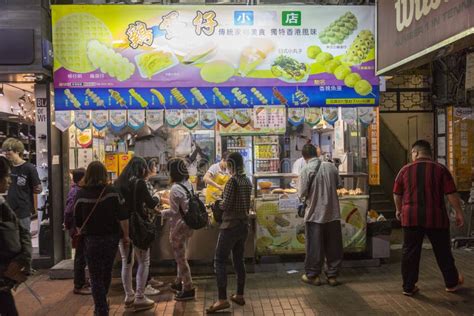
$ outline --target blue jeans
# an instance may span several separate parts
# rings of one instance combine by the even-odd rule
[[[237,295],[243,295],[244,291],[246,275],[244,257],[245,244],[248,234],[248,223],[241,223],[236,226],[226,229],[221,229],[219,233],[215,254],[215,271],[217,282],[219,300],[227,300],[227,280],[226,263],[231,251],[234,269],[237,276]]]
[[[19,219],[19,224],[29,231],[30,233],[31,219],[29,216],[24,218]]]
[[[108,315],[109,309],[107,298],[108,291],[111,283],[113,263],[118,247],[119,237],[115,235],[109,235],[105,236],[85,236],[85,256],[89,270],[92,294],[95,306],[95,315],[105,316]]]

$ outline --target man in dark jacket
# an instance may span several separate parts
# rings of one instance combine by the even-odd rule
[[[3,196],[0,196],[0,315],[4,315],[13,316],[18,315],[11,289],[26,280],[26,271],[30,271],[31,255],[31,237],[29,231],[21,225],[16,215],[11,209]],[[10,182],[9,173],[10,171],[8,162],[4,157],[0,157],[0,194],[4,194],[8,189]]]

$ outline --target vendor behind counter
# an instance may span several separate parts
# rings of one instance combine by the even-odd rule
[[[224,189],[225,185],[230,178],[230,175],[227,170],[226,161],[228,153],[224,152],[219,162],[214,164],[209,168],[204,177],[204,181],[207,185],[205,194],[206,200],[206,204],[214,203],[221,196]]]

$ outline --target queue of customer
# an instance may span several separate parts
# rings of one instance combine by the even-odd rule
[[[177,266],[177,276],[170,288],[175,291],[175,301],[195,300],[196,292],[186,254],[187,244],[194,231],[184,218],[190,210],[190,200],[194,193],[185,160],[178,158],[170,160],[168,166],[171,187],[169,195],[160,197],[147,180],[156,172],[156,161],[133,157],[115,183],[111,185],[105,166],[97,161],[90,163],[87,170],[79,169],[72,172],[73,185],[67,199],[64,226],[70,233],[76,247],[74,270],[74,294],[93,294],[96,315],[109,315],[108,293],[111,281],[114,258],[119,249],[122,261],[122,281],[125,294],[124,305],[135,312],[154,308],[155,302],[148,298],[150,248],[156,234],[154,222],[158,215],[170,222],[169,239]],[[413,162],[402,169],[395,182],[394,197],[397,210],[396,215],[402,222],[404,237],[402,264],[403,294],[410,296],[418,292],[417,281],[422,240],[425,234],[429,237],[449,293],[457,291],[465,279],[457,269],[449,245],[449,221],[442,196],[446,196],[456,211],[456,222],[459,227],[465,223],[453,178],[445,167],[431,160],[431,147],[427,141],[417,141],[412,148]],[[321,276],[324,271],[329,286],[336,286],[341,283],[337,280],[343,257],[341,223],[339,201],[336,190],[341,186],[338,170],[335,164],[318,159],[317,147],[307,143],[303,148],[299,185],[299,195],[304,204],[300,215],[304,217],[306,253],[304,273],[301,278],[304,283],[316,286],[323,284]],[[246,305],[244,295],[246,278],[244,251],[249,229],[249,213],[251,201],[252,183],[245,173],[243,158],[239,153],[224,154],[221,161],[211,167],[205,178],[207,186],[223,193],[221,197],[206,196],[215,202],[212,207],[215,219],[219,225],[219,234],[215,251],[214,264],[218,295],[218,300],[206,309],[207,313],[214,313],[231,307],[227,294],[227,278],[226,263],[231,254],[237,280],[236,289],[229,300],[238,305]],[[0,249],[0,313],[17,314],[10,288],[26,280],[31,258],[31,238],[21,219],[0,195],[0,224],[7,223],[12,230],[20,231],[18,235],[12,235],[12,244],[18,245],[17,249]],[[6,158],[0,157],[0,194],[6,192],[9,185],[10,166]],[[135,260],[137,264],[135,291],[132,282],[132,271]],[[413,194],[422,199],[423,203],[407,204]],[[7,151],[16,153],[15,142],[9,142]],[[90,276],[90,289],[84,273],[87,264]],[[169,204],[169,209],[161,210],[160,204]],[[406,179],[416,179],[423,182],[415,183]]]

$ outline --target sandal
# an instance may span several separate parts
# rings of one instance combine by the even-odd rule
[[[206,313],[211,314],[215,313],[222,310],[227,309],[231,307],[229,302],[226,302],[221,304],[217,302],[213,304],[213,305],[206,309]]]
[[[245,303],[246,303],[244,298],[242,297],[237,297],[236,293],[235,295],[234,293],[231,297],[231,301],[232,301],[237,304],[241,306],[245,305]]]

